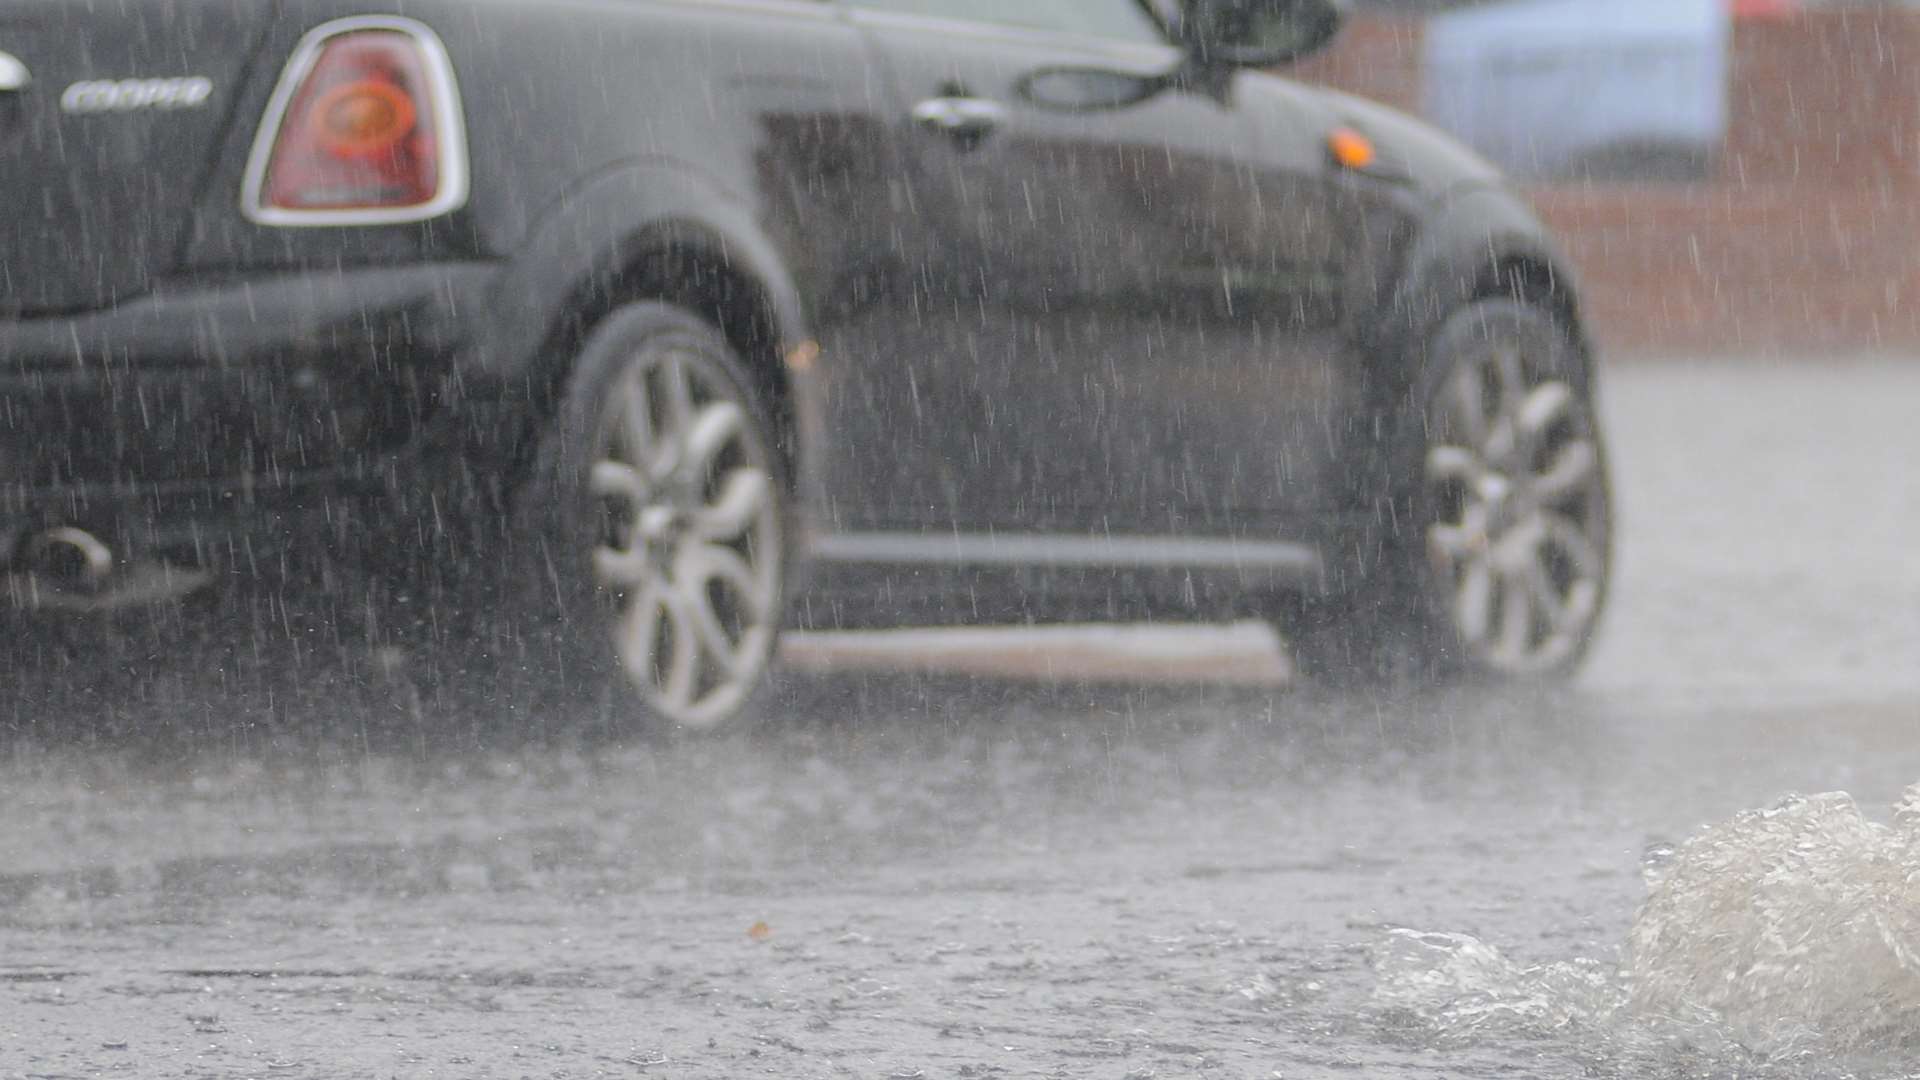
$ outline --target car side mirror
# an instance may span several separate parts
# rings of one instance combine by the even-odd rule
[[[1337,35],[1345,15],[1342,0],[1184,0],[1176,29],[1179,39],[1200,65],[1217,67],[1265,67],[1281,65],[1303,58],[1327,46]]]

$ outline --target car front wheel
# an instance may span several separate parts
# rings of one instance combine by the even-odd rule
[[[1333,677],[1539,681],[1565,677],[1577,669],[1594,636],[1606,600],[1611,572],[1611,498],[1604,447],[1581,351],[1560,321],[1535,307],[1504,300],[1469,304],[1445,321],[1432,340],[1410,421],[1401,424],[1393,452],[1392,505],[1377,558],[1369,568],[1345,568],[1343,588],[1287,627],[1303,666]]]

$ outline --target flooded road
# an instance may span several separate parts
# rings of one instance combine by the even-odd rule
[[[1165,635],[1149,682],[1115,683],[1101,650],[1155,650],[1134,637],[992,647],[913,638],[909,656],[873,640],[798,640],[767,730],[677,747],[618,738],[586,718],[448,716],[339,656],[295,605],[254,612],[283,646],[214,645],[181,662],[166,621],[134,631],[132,657],[100,677],[49,661],[21,674],[0,709],[0,1077],[740,1077],[1918,1076],[1920,1047],[1897,1032],[1847,1032],[1841,1046],[1755,1037],[1755,1027],[1620,1006],[1622,965],[1655,867],[1699,828],[1798,792],[1848,791],[1877,829],[1920,774],[1920,436],[1909,421],[1920,372],[1878,365],[1741,369],[1673,366],[1616,369],[1607,391],[1623,518],[1620,583],[1605,639],[1580,684],[1558,695],[1343,696],[1286,682],[1284,658],[1248,629]],[[1817,935],[1754,1001],[1827,960]],[[1883,994],[1896,1018],[1903,1003],[1897,955]]]

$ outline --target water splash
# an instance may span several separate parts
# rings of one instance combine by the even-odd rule
[[[1740,1044],[1770,1056],[1805,1050],[1888,1045],[1920,1036],[1920,784],[1908,790],[1890,828],[1867,819],[1845,793],[1788,798],[1771,809],[1745,812],[1696,836],[1650,876],[1651,891],[1629,934],[1627,960],[1633,1012],[1692,1021],[1711,1017]]]
[[[1378,980],[1374,1003],[1392,1012],[1413,1017],[1450,1040],[1469,1039],[1488,1033],[1542,1034],[1589,1026],[1612,1015],[1626,999],[1616,972],[1604,964],[1586,959],[1527,968],[1514,963],[1493,947],[1470,935],[1394,929],[1374,952],[1373,961]]]
[[[1444,1040],[1472,1039],[1487,1033],[1536,1034],[1582,1028],[1603,1030],[1615,1040],[1636,1043],[1682,1041],[1701,1047],[1723,1047],[1777,1061],[1823,1053],[1896,1053],[1920,1050],[1920,785],[1913,786],[1896,808],[1892,826],[1872,822],[1845,793],[1790,797],[1770,809],[1743,812],[1679,845],[1655,845],[1645,868],[1650,893],[1634,921],[1617,967],[1587,960],[1522,968],[1482,941],[1465,935],[1395,930],[1375,949],[1376,1004],[1391,1016],[1410,1018]]]

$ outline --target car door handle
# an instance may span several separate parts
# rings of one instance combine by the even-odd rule
[[[977,140],[990,133],[1006,120],[1006,111],[1004,107],[990,100],[968,97],[943,96],[922,101],[914,107],[911,114],[914,122],[924,128],[965,140]]]
[[[24,63],[15,57],[4,52],[0,52],[0,94],[23,90],[32,83],[31,73]]]

